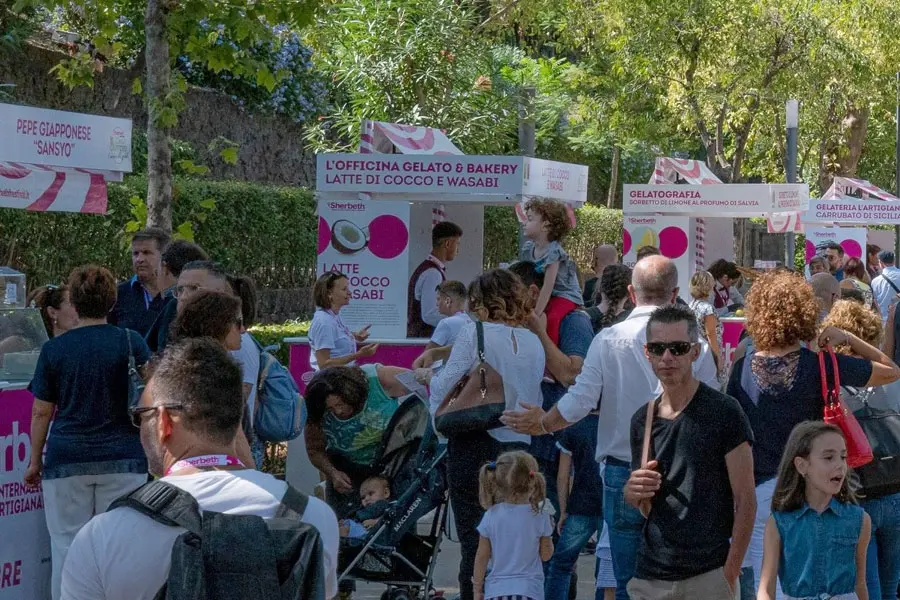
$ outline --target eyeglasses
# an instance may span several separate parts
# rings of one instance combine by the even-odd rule
[[[654,356],[660,357],[664,355],[667,350],[674,356],[677,357],[683,356],[690,352],[694,344],[690,342],[680,341],[675,342],[651,342],[646,344],[645,346],[648,353]]]
[[[243,315],[239,315],[235,317],[234,324],[236,324],[239,328],[243,328]]]
[[[183,410],[185,405],[179,404],[163,404],[159,405],[140,407],[134,407],[129,409],[131,421],[134,427],[139,428],[141,427],[142,419],[143,414],[162,408],[169,410]]]

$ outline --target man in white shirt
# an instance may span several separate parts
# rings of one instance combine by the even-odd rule
[[[564,428],[582,419],[595,409],[600,399],[597,455],[604,481],[604,518],[608,528],[617,581],[616,600],[629,600],[626,587],[634,572],[643,519],[639,511],[625,504],[623,491],[631,471],[630,425],[633,414],[661,392],[660,384],[645,355],[646,326],[653,311],[658,307],[674,303],[678,295],[678,275],[674,262],[662,256],[654,255],[640,260],[634,268],[629,294],[636,307],[625,321],[605,329],[592,341],[580,373],[574,383],[552,409],[545,413],[540,407],[528,407],[522,412],[506,412],[502,421],[516,431],[533,435],[547,434]],[[712,387],[719,388],[715,363],[707,344],[703,343],[700,356],[693,366],[695,376]]]
[[[895,256],[893,251],[887,250],[883,250],[878,253],[878,258],[882,266],[881,274],[873,279],[871,285],[875,299],[880,309],[883,323],[887,322],[890,307],[894,304],[895,300],[900,293],[900,270],[895,265]]]
[[[407,338],[428,338],[433,334],[434,329],[443,317],[437,307],[437,287],[446,280],[445,272],[447,263],[455,259],[459,251],[459,242],[463,232],[459,226],[449,221],[445,221],[435,225],[432,230],[432,252],[411,274],[408,287],[408,315]]]
[[[465,285],[458,281],[450,280],[436,286],[438,311],[443,317],[437,325],[426,349],[445,346],[452,346],[462,327],[471,320],[465,312],[467,302],[467,291]]]
[[[141,438],[152,474],[163,476],[162,480],[190,493],[197,500],[200,510],[237,515],[256,515],[268,519],[274,518],[288,485],[267,474],[246,467],[235,457],[235,438],[240,426],[243,407],[240,368],[220,345],[210,340],[192,339],[167,349],[132,416],[141,429]],[[168,579],[173,544],[184,529],[164,525],[130,508],[121,507],[94,517],[76,536],[64,567],[62,579],[62,597],[68,600],[152,600]],[[319,531],[323,544],[326,599],[337,595],[336,573],[339,538],[336,516],[324,502],[311,497],[302,519]],[[248,539],[247,544],[258,543]]]

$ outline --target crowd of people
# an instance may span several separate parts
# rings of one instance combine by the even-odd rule
[[[261,351],[247,329],[255,321],[256,297],[250,280],[227,274],[195,244],[172,241],[158,229],[139,232],[132,243],[134,277],[119,284],[103,266],[79,266],[61,286],[44,286],[31,296],[51,339],[42,348],[30,389],[34,397],[27,485],[41,486],[52,551],[52,598],[84,600],[156,597],[162,587],[180,585],[175,554],[184,535],[198,534],[191,525],[134,507],[187,500],[192,510],[277,521],[288,513],[319,534],[321,554],[312,554],[324,598],[352,596],[353,584],[337,580],[339,540],[365,537],[401,492],[377,465],[387,425],[410,395],[409,375],[427,388],[425,402],[433,416],[473,378],[482,378],[482,397],[502,403],[502,416],[444,436],[449,500],[460,545],[459,600],[567,600],[573,596],[575,564],[590,540],[596,540],[596,599],[896,599],[900,575],[900,486],[871,488],[847,466],[848,446],[841,428],[823,422],[823,391],[833,380],[850,410],[900,411],[897,318],[900,277],[892,252],[870,247],[867,265],[826,244],[805,275],[783,268],[755,276],[748,292],[742,269],[723,259],[692,275],[688,290],[680,290],[677,266],[654,248],[641,248],[633,268],[621,263],[614,246],[599,246],[585,284],[562,244],[571,226],[562,204],[535,199],[527,204],[522,255],[509,267],[484,271],[467,284],[446,279],[443,265],[455,258],[463,230],[450,222],[434,227],[432,253],[410,283],[410,325],[429,341],[412,368],[374,363],[368,325],[352,332],[340,315],[351,299],[348,276],[334,270],[318,277],[313,292],[316,309],[309,331],[311,378],[306,387],[305,442],[310,460],[325,479],[325,501],[302,495],[261,469],[264,446],[254,429]],[[738,309],[746,311],[746,335],[732,357],[726,355],[720,319]],[[485,378],[485,364],[496,377],[492,388]],[[833,346],[834,361],[820,359]]]
[[[590,539],[597,539],[597,599],[708,598],[896,598],[900,572],[900,490],[866,490],[853,482],[841,429],[823,423],[823,381],[837,375],[849,406],[872,401],[883,410],[897,412],[900,405],[892,332],[897,293],[878,302],[879,287],[894,282],[893,253],[875,248],[879,269],[875,272],[828,246],[806,275],[782,268],[755,277],[747,292],[744,273],[733,263],[720,259],[692,276],[689,290],[679,290],[677,267],[654,248],[642,248],[634,268],[626,267],[606,245],[594,252],[594,272],[576,300],[571,292],[571,261],[560,244],[567,226],[551,206],[528,205],[523,256],[508,268],[485,271],[468,284],[443,280],[435,286],[435,305],[453,330],[449,336],[438,321],[426,350],[413,364],[415,377],[428,386],[432,414],[485,361],[500,375],[505,412],[499,424],[447,436],[447,471],[454,519],[461,547],[459,586],[461,600],[507,597],[564,600],[570,597],[576,561]],[[343,367],[317,371],[306,400],[327,416],[312,427],[310,454],[334,486],[355,485],[372,474],[364,468],[352,477],[329,461],[355,445],[342,430],[350,417],[364,422],[386,407],[383,391],[392,383],[356,364],[360,350],[348,343]],[[725,355],[720,318],[746,310],[746,333],[732,358]],[[836,361],[820,370],[819,351],[834,346]],[[334,354],[336,345],[324,338],[310,342]],[[348,342],[355,334],[337,323]],[[839,547],[831,554],[817,549]]]
[[[49,338],[41,349],[29,389],[33,395],[30,461],[25,474],[25,485],[42,488],[45,517],[51,540],[52,599],[86,599],[155,598],[168,580],[173,543],[186,529],[160,523],[128,506],[107,511],[114,502],[140,489],[152,477],[190,494],[198,510],[272,518],[280,510],[288,485],[260,471],[265,446],[255,433],[253,418],[260,371],[260,349],[246,329],[255,322],[256,298],[251,280],[224,272],[197,244],[171,240],[163,230],[150,229],[136,233],[131,248],[134,277],[118,284],[108,269],[93,264],[74,269],[64,284],[39,287],[29,297],[30,306],[39,310]],[[336,595],[338,527],[333,511],[321,500],[305,497],[301,521],[317,529],[322,543],[323,598]]]

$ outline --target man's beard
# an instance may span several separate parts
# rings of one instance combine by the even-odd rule
[[[162,449],[159,445],[155,436],[145,436],[142,430],[141,440],[148,462],[148,469],[150,473],[159,477],[163,477],[163,454]]]

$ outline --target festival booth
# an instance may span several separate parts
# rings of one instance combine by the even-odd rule
[[[771,214],[805,211],[809,204],[807,184],[723,184],[702,161],[667,158],[657,158],[655,171],[648,185],[624,185],[623,202],[623,262],[631,266],[636,262],[636,253],[643,246],[654,246],[675,263],[678,270],[680,297],[690,303],[689,284],[692,274],[718,259],[734,260],[733,218],[765,217]],[[722,317],[725,364],[729,365],[744,326],[744,318],[740,316]]]
[[[318,231],[317,274],[338,270],[348,275],[352,297],[350,304],[342,309],[341,316],[351,331],[371,324],[369,343],[380,344],[376,355],[364,361],[408,367],[424,349],[428,339],[407,339],[407,299],[410,276],[430,252],[432,225],[445,219],[460,225],[464,231],[458,257],[447,265],[446,277],[467,283],[483,271],[484,205],[517,205],[531,197],[553,198],[577,208],[586,200],[588,167],[519,156],[465,156],[437,129],[373,122],[364,123],[360,154],[319,154],[317,170]],[[308,337],[285,339],[290,346],[290,368],[302,391],[312,375]]]
[[[801,229],[806,235],[805,254],[807,265],[816,252],[816,247],[823,242],[833,241],[841,245],[847,257],[854,257],[866,262],[866,243],[876,243],[883,247],[894,247],[877,236],[883,232],[869,231],[866,226],[874,224],[891,225],[900,225],[900,199],[865,180],[837,177],[823,197],[810,199],[808,210],[800,214]]]
[[[131,171],[131,139],[132,125],[130,120],[64,112],[4,104],[0,106],[0,208],[104,214],[107,209],[107,180],[121,181],[123,173]],[[0,267],[0,348],[15,346],[15,351],[0,351],[0,600],[44,600],[50,598],[50,545],[43,512],[42,490],[24,487],[23,480],[31,450],[30,430],[33,399],[27,388],[33,375],[40,349],[47,337],[39,311],[25,306],[25,276]],[[5,344],[9,338],[17,338],[14,345]]]

